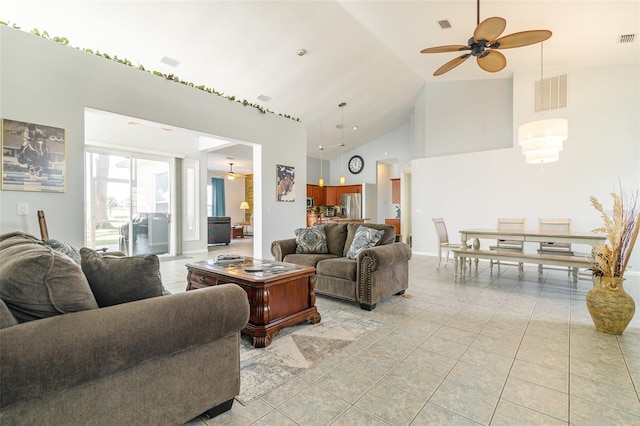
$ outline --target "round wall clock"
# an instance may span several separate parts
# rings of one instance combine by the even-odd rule
[[[364,161],[362,157],[358,155],[355,155],[349,159],[348,165],[349,171],[353,174],[357,174],[361,172],[364,166]]]

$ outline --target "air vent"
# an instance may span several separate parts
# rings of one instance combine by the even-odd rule
[[[181,63],[177,60],[167,56],[163,56],[160,62],[172,67],[176,67]]]
[[[635,35],[636,34],[624,34],[626,35],[621,35],[620,38],[619,43],[631,43],[634,41]]]
[[[537,112],[567,107],[567,95],[568,75],[562,75],[541,80],[535,82],[534,111]]]
[[[257,99],[263,102],[267,102],[271,100],[272,98],[266,95],[261,94],[261,95],[258,96]]]
[[[451,25],[448,20],[442,20],[438,21],[439,24],[442,29],[446,29],[451,28]]]

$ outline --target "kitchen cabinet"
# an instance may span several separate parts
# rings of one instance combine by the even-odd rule
[[[313,197],[315,206],[340,206],[340,195],[350,193],[362,193],[362,185],[351,185],[329,186],[325,186],[321,187],[313,184],[307,184],[307,197]]]
[[[399,204],[401,203],[401,199],[400,192],[401,194],[400,185],[400,178],[394,178],[392,179],[391,180],[391,200],[393,204]]]
[[[327,187],[321,187],[317,185],[307,184],[307,197],[313,197],[314,201],[314,205],[319,206],[326,205],[326,201],[325,188]]]
[[[329,206],[335,206],[340,205],[340,198],[338,193],[339,187],[333,186],[326,186],[326,205]]]

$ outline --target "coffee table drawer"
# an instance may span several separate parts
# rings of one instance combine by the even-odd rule
[[[218,285],[221,282],[216,278],[209,274],[203,273],[196,271],[189,271],[187,279],[188,281],[187,291],[188,290],[200,288],[205,288],[205,287]]]

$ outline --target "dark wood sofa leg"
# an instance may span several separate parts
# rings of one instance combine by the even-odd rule
[[[364,310],[371,311],[376,307],[376,304],[369,305],[362,303],[360,303],[360,308]]]
[[[213,418],[220,414],[221,414],[231,409],[234,401],[234,398],[231,399],[222,403],[217,406],[212,408],[206,412],[206,413],[209,418]]]
[[[398,292],[394,295],[399,296],[400,296],[404,294],[406,290],[401,290],[403,291]]]

